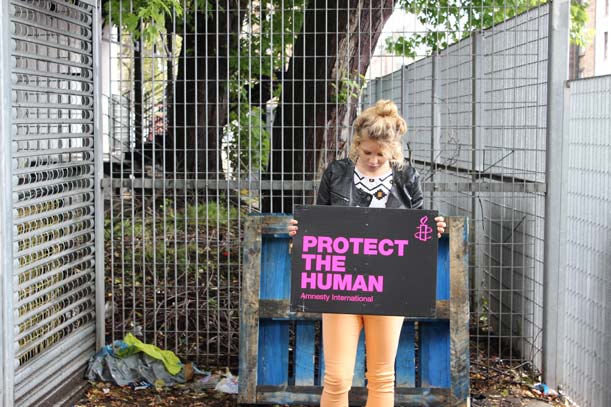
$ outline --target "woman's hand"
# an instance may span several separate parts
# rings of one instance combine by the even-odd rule
[[[298,228],[296,225],[298,224],[298,221],[294,219],[292,219],[289,221],[290,225],[288,227],[289,232],[289,236],[293,237],[294,236],[296,235]]]
[[[435,220],[437,228],[437,233],[439,239],[444,232],[447,225],[446,226],[445,220],[443,216],[438,216],[433,220]]]

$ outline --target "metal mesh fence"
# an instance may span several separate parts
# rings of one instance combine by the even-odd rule
[[[10,90],[10,107],[2,115],[10,115],[11,130],[2,136],[9,138],[10,185],[1,197],[10,201],[10,217],[4,221],[12,222],[11,241],[4,242],[11,250],[12,265],[6,272],[10,274],[4,294],[10,296],[10,326],[3,333],[7,351],[3,376],[8,377],[6,405],[32,405],[75,374],[80,374],[95,346],[94,234],[93,79],[93,6],[85,2],[41,1],[6,1],[3,29],[10,37],[10,42],[3,42],[3,55],[9,58],[10,71],[4,71],[3,78]]]
[[[313,0],[236,1],[179,1],[162,13],[163,25],[146,18],[148,8],[136,1],[120,0],[106,3],[102,73],[106,227],[107,340],[120,338],[128,332],[204,365],[236,366],[241,257],[242,219],[247,212],[290,212],[295,204],[312,203],[319,177],[330,159],[344,157],[351,138],[351,124],[360,108],[382,98],[394,99],[407,119],[410,157],[421,173],[427,193],[427,204],[446,214],[468,215],[474,220],[471,247],[474,336],[485,345],[485,354],[515,361],[538,360],[541,347],[541,242],[543,213],[548,5],[528,2],[497,7],[465,2],[459,7],[420,8],[417,2],[356,0],[344,2]]]
[[[569,82],[570,105],[568,112],[566,139],[568,143],[567,216],[566,284],[564,292],[559,293],[564,303],[564,314],[560,316],[562,323],[561,349],[558,353],[559,362],[562,366],[563,377],[559,381],[581,406],[603,406],[611,404],[611,392],[607,383],[611,375],[611,302],[611,252],[609,244],[611,232],[608,216],[611,212],[611,167],[609,163],[611,151],[611,76]]]
[[[436,53],[371,82],[365,93],[365,104],[380,97],[395,100],[402,109],[410,127],[409,140],[413,158],[427,190],[428,204],[446,214],[471,217],[472,225],[470,238],[472,305],[472,336],[488,356],[513,361],[533,361],[537,367],[541,365],[543,227],[545,179],[546,86],[548,18],[547,4],[476,33]]]

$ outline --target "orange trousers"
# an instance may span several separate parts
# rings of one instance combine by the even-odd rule
[[[394,367],[400,334],[404,318],[392,316],[355,315],[343,314],[323,314],[322,318],[323,322],[322,328],[325,369],[323,391],[320,407],[348,407],[348,393],[351,387],[354,371],[357,347],[361,329],[365,328],[366,375],[368,392],[367,407],[390,407],[394,405],[395,371]]]

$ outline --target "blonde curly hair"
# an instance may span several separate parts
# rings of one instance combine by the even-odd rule
[[[353,122],[354,133],[352,142],[349,149],[349,158],[355,163],[357,159],[361,142],[366,139],[370,140],[377,141],[384,155],[390,163],[399,166],[403,164],[404,157],[401,143],[402,137],[407,132],[407,126],[406,122],[399,114],[398,109],[395,103],[389,100],[379,100],[372,106],[363,111]]]

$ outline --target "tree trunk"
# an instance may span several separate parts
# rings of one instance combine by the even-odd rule
[[[206,178],[210,179],[223,178],[220,150],[224,127],[228,118],[228,84],[231,74],[229,60],[239,45],[238,40],[247,0],[228,0],[223,2],[210,2],[217,5],[218,9],[206,10],[197,11],[185,32],[177,33],[183,37],[175,88],[168,91],[168,132],[166,138],[166,172],[190,178]]]
[[[306,10],[303,30],[296,42],[295,49],[286,74],[282,91],[281,104],[276,111],[273,130],[270,169],[271,180],[316,180],[329,161],[344,154],[349,136],[351,123],[355,117],[357,101],[345,85],[345,79],[360,82],[360,76],[365,74],[378,39],[385,23],[393,12],[394,0],[310,0]],[[312,193],[302,199],[304,191],[286,191],[272,191],[272,198],[264,201],[263,211],[290,212],[293,204],[312,203]]]

